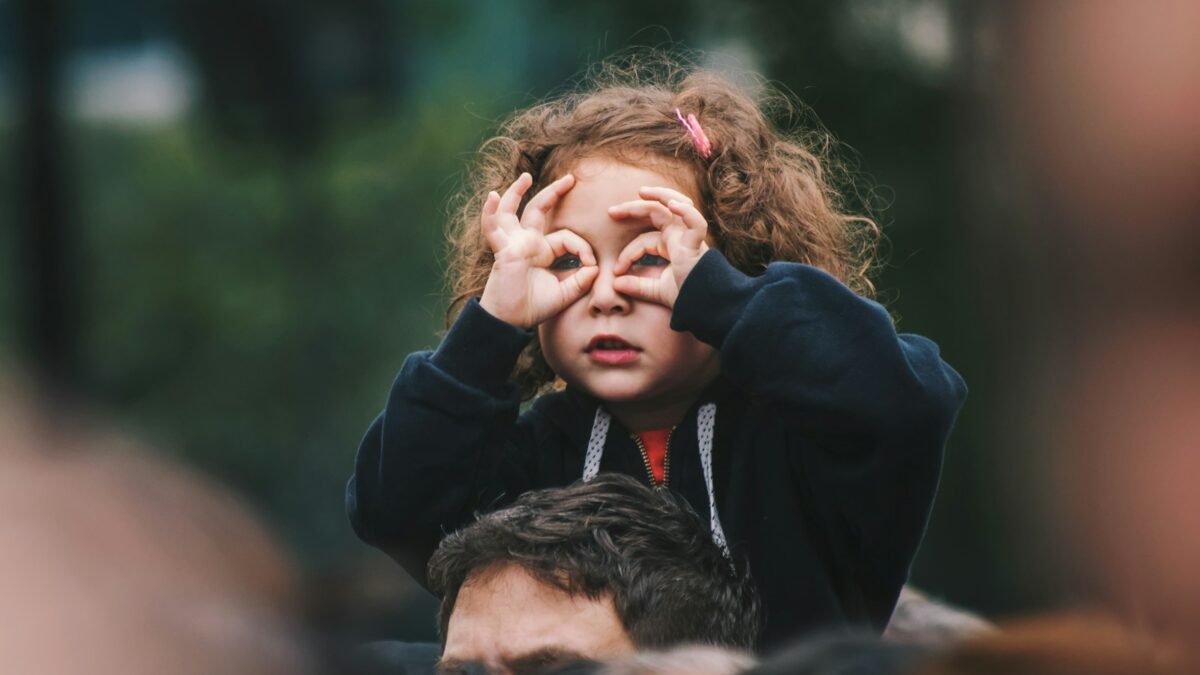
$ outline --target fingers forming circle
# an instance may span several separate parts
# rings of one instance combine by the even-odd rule
[[[563,295],[563,307],[572,303],[589,290],[599,273],[599,268],[593,266],[581,268],[561,281],[560,289]]]
[[[561,229],[546,235],[545,239],[555,259],[565,254],[570,253],[578,256],[584,266],[596,266],[596,260],[590,245],[579,235],[569,230]]]
[[[647,253],[660,256],[669,259],[667,248],[661,231],[644,232],[628,243],[620,253],[614,266],[613,272],[618,275],[625,274],[630,268],[633,263]]]
[[[614,290],[623,295],[650,302],[663,303],[662,283],[657,279],[627,275],[615,277],[612,282]]]

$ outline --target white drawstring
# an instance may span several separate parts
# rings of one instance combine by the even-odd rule
[[[716,408],[716,403],[707,403],[698,408],[697,433],[700,458],[710,510],[710,527],[713,540],[719,547],[726,558],[732,560],[726,537],[718,516],[713,482],[712,463],[712,455]],[[602,407],[598,407],[595,416],[584,461],[583,478],[585,482],[592,480],[598,474],[601,460],[612,416]]]
[[[724,531],[718,517],[713,480],[712,457],[716,407],[715,402],[702,405],[698,412],[698,443],[700,456],[710,508],[710,525],[714,542],[719,546],[727,559],[732,560]]]
[[[598,407],[595,416],[592,430],[590,435],[584,463],[583,480],[587,482],[593,479],[599,472],[600,462],[609,429],[611,417],[602,407]]]

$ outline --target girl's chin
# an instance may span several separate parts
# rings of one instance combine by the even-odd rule
[[[648,383],[641,378],[604,376],[599,378],[590,378],[581,382],[571,382],[572,386],[578,387],[592,396],[604,401],[617,403],[634,402],[644,398],[650,393]]]

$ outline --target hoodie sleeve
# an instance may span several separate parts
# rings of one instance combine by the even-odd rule
[[[391,388],[385,408],[372,423],[361,442],[346,493],[347,510],[353,528],[360,538],[392,555],[416,580],[425,581],[425,565],[443,535],[469,521],[476,510],[496,505],[507,496],[518,494],[528,488],[528,426],[518,420],[520,397],[508,378],[517,359],[533,334],[495,319],[474,300],[468,302],[436,351],[413,353],[406,359]]]
[[[672,329],[690,332],[719,350],[723,375],[743,389],[757,394],[776,409],[794,431],[785,449],[800,491],[809,495],[826,528],[826,537],[853,563],[848,582],[869,614],[886,620],[922,538],[938,483],[943,449],[967,390],[961,377],[941,359],[936,344],[921,336],[896,333],[891,317],[881,305],[856,295],[828,273],[800,263],[774,263],[759,277],[746,276],[713,249],[702,258],[685,281],[673,311]]]

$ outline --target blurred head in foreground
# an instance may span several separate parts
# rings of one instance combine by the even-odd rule
[[[968,611],[931,598],[910,586],[905,586],[901,590],[895,609],[883,635],[883,639],[890,642],[935,647],[951,645],[993,630],[992,625],[984,619]]]
[[[747,671],[747,675],[897,675],[910,672],[910,668],[928,651],[925,647],[912,644],[903,644],[884,640],[872,632],[833,632],[809,637],[763,660],[759,666]]]
[[[1012,324],[1028,326],[1032,340],[1008,338],[1029,358],[1029,373],[1017,376],[1020,400],[1033,400],[1046,419],[1035,423],[1031,455],[1054,472],[1042,488],[1052,511],[1038,516],[1067,585],[1081,584],[1127,616],[1193,644],[1200,644],[1200,501],[1195,485],[1200,463],[1200,293],[1200,193],[1195,186],[1200,170],[1200,39],[1200,4],[1191,0],[1162,0],[1152,6],[1111,1],[991,3],[1002,14],[1003,58],[1000,113],[1017,163],[1013,175],[1030,196],[1027,223],[1008,229],[1031,255],[1020,269],[1021,316]]]
[[[0,671],[36,675],[44,673],[307,673],[306,660],[285,619],[291,609],[292,575],[287,561],[260,526],[233,498],[192,475],[136,449],[128,441],[63,427],[60,417],[52,420],[0,391],[0,561]]]
[[[1004,629],[967,642],[932,657],[913,671],[914,675],[1087,675],[1184,675],[1199,672],[1200,664],[1180,646],[1166,642],[1144,632],[1129,628],[1111,619],[1092,616],[1070,616],[1041,618],[1010,625]]]
[[[656,491],[625,475],[602,475],[589,482],[525,493],[510,507],[489,514],[443,540],[428,566],[431,585],[442,597],[440,624],[445,646],[441,668],[451,672],[472,661],[500,671],[515,671],[581,659],[603,660],[630,654],[639,649],[665,648],[694,643],[747,649],[754,643],[759,622],[757,601],[747,575],[734,571],[711,538],[706,525],[683,500],[666,491]]]

